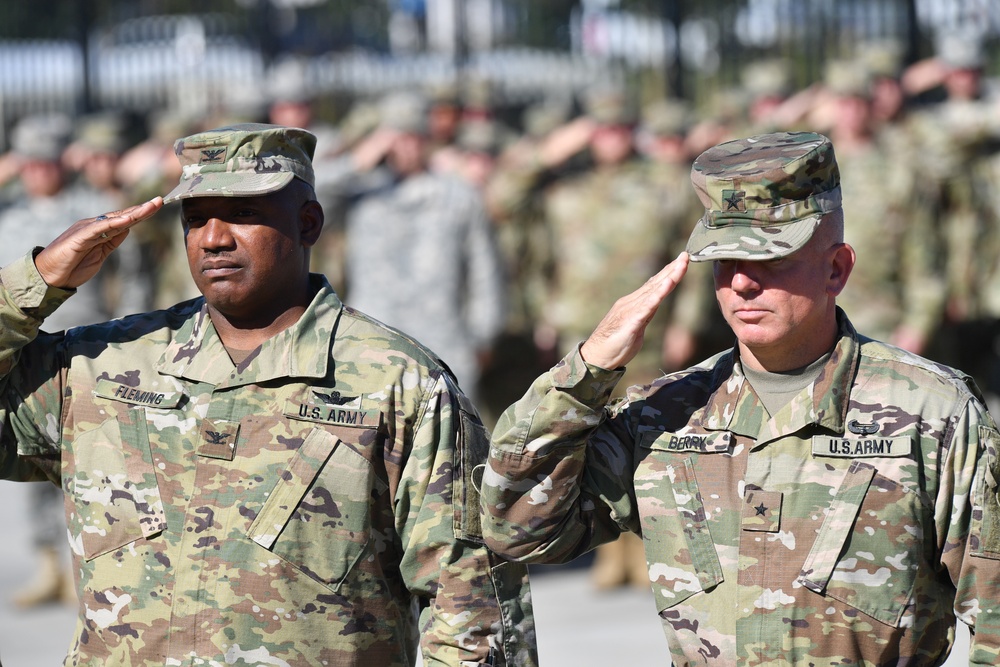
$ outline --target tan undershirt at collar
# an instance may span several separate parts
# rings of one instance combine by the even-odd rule
[[[832,350],[805,367],[781,372],[772,372],[755,370],[744,366],[743,371],[746,378],[758,396],[770,416],[776,414],[798,394],[816,380],[832,354]]]

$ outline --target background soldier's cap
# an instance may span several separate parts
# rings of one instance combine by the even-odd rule
[[[937,38],[937,51],[939,59],[948,67],[952,69],[978,70],[983,68],[984,58],[982,47],[982,36],[975,30],[952,30],[941,32]]]
[[[282,189],[297,177],[312,186],[315,182],[312,160],[316,143],[316,137],[305,130],[274,125],[249,123],[233,125],[206,131],[178,140],[173,146],[183,168],[179,185],[164,198],[165,203],[192,197],[217,196],[243,197],[265,195]]]
[[[637,119],[637,113],[628,92],[624,86],[613,82],[601,82],[592,86],[585,91],[582,98],[582,105],[586,115],[598,123],[604,125],[633,125]]]
[[[695,160],[691,173],[692,182],[706,210],[689,238],[687,249],[693,262],[722,259],[768,260],[788,255],[803,247],[811,237],[823,214],[841,208],[840,176],[832,144],[825,136],[809,132],[789,133],[781,132],[725,142],[707,150]]]
[[[58,113],[27,116],[19,121],[12,133],[11,148],[14,153],[25,159],[52,162],[59,162],[62,154],[71,139],[72,129],[72,122],[68,116]]]
[[[542,138],[569,120],[572,112],[572,100],[553,97],[527,107],[522,116],[522,123],[525,133],[532,138]]]
[[[112,111],[98,113],[82,118],[79,122],[77,130],[77,141],[86,148],[96,153],[121,154],[127,147],[127,120],[123,114]]]
[[[832,59],[825,64],[824,82],[828,90],[835,95],[868,98],[871,84],[871,78],[870,73],[862,62],[856,59]]]
[[[428,125],[428,107],[426,97],[416,92],[402,91],[389,94],[383,98],[379,104],[380,126],[405,133],[423,135],[427,133]]]
[[[741,82],[745,90],[754,97],[786,97],[792,89],[792,76],[789,63],[786,59],[776,58],[750,62],[745,65],[741,72]]]
[[[902,43],[898,40],[887,38],[867,43],[862,46],[860,52],[860,59],[873,77],[883,77],[898,78],[904,63],[904,48]]]
[[[679,100],[659,99],[645,106],[642,111],[642,125],[644,129],[654,136],[663,137],[669,137],[685,133],[690,127],[693,121],[693,117],[690,107],[685,103]]]
[[[483,119],[473,119],[462,122],[459,128],[456,142],[459,147],[466,151],[496,155],[500,150],[504,142],[504,138],[500,129],[494,121]]]

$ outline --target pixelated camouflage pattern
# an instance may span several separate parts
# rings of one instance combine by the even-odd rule
[[[183,168],[180,183],[163,199],[167,203],[186,198],[202,196],[250,196],[266,194],[280,190],[296,176],[311,185],[316,185],[312,162],[317,137],[304,130],[273,125],[251,123],[232,125],[207,131],[176,140],[174,150]]]
[[[692,183],[706,210],[690,237],[687,249],[694,261],[707,261],[715,259],[740,259],[763,260],[785,256],[802,247],[811,236],[822,214],[837,209],[841,204],[840,179],[832,144],[825,136],[810,132],[778,132],[725,142],[707,150],[696,159],[691,170]]]
[[[442,367],[420,346],[342,304],[320,275],[312,278],[318,294],[298,323],[263,344],[236,367],[219,340],[201,298],[169,309],[55,335],[37,333],[42,320],[68,293],[46,289],[28,256],[0,271],[0,363],[4,425],[0,472],[9,479],[37,478],[44,472],[63,487],[81,613],[65,665],[411,665],[420,642],[424,665],[486,665],[492,643],[498,651],[497,664],[535,665],[534,633],[526,568],[501,561],[482,547],[472,468],[485,454],[489,437],[476,412]]]
[[[974,630],[969,664],[986,666],[1000,661],[1000,608],[995,604],[1000,576],[997,428],[965,378],[947,368],[857,335],[841,310],[838,316],[842,335],[817,380],[771,418],[748,383],[732,350],[643,388],[630,389],[628,400],[605,407],[620,373],[588,366],[575,351],[542,377],[502,417],[495,431],[482,491],[486,543],[510,557],[526,561],[565,562],[628,529],[643,536],[653,592],[674,665],[939,665],[953,642],[956,616]]]

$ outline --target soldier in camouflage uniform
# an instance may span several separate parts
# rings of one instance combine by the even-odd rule
[[[911,162],[918,166],[922,189],[930,194],[942,241],[938,246],[946,282],[945,310],[946,320],[930,352],[934,357],[972,374],[983,389],[994,394],[1000,392],[998,379],[997,336],[995,300],[992,288],[1000,239],[992,208],[997,186],[996,157],[1000,143],[1000,122],[996,108],[997,100],[989,98],[983,80],[984,57],[979,39],[975,35],[961,31],[944,33],[940,36],[937,58],[919,64],[930,71],[925,84],[938,83],[946,93],[946,99],[913,115],[913,137],[920,150],[920,159]]]
[[[927,343],[940,326],[944,303],[944,276],[935,254],[942,245],[932,214],[932,203],[920,187],[916,172],[898,151],[901,147],[875,131],[870,94],[870,80],[860,63],[850,60],[837,60],[827,64],[826,89],[832,97],[833,122],[829,135],[836,146],[841,175],[845,221],[845,240],[857,250],[858,258],[849,283],[838,298],[838,304],[849,313],[857,329],[874,338],[888,342],[918,354],[924,354]]]
[[[475,411],[442,364],[418,343],[343,305],[322,276],[308,273],[309,249],[320,233],[324,213],[314,198],[311,160],[316,138],[301,129],[241,124],[178,140],[176,151],[185,169],[180,184],[166,199],[180,200],[190,267],[203,297],[163,310],[50,335],[38,329],[92,275],[135,225],[162,206],[159,197],[126,211],[80,220],[44,249],[37,249],[0,270],[0,359],[3,424],[0,477],[22,480],[47,478],[64,486],[81,614],[66,665],[411,665],[419,644],[425,665],[535,664],[533,629],[526,569],[498,559],[482,546],[472,469],[480,460],[488,437]]]
[[[854,250],[844,242],[837,163],[829,139],[813,133],[780,133],[723,143],[697,158],[691,177],[707,210],[688,242],[691,260],[713,262],[718,302],[737,339],[736,347],[687,370],[629,390],[627,400],[608,406],[609,395],[642,341],[644,324],[685,273],[689,256],[684,253],[636,291],[618,301],[588,339],[530,388],[497,425],[482,489],[486,543],[521,561],[566,561],[625,530],[642,534],[657,608],[675,665],[940,665],[951,648],[956,617],[974,629],[970,664],[995,666],[1000,658],[1000,608],[996,603],[1000,571],[1000,471],[996,427],[966,375],[858,334],[835,301],[854,264]]]
[[[535,340],[563,355],[589,335],[594,324],[620,294],[637,286],[681,248],[688,231],[693,198],[687,188],[679,192],[677,176],[686,175],[689,167],[680,159],[653,161],[642,157],[635,149],[634,132],[637,116],[623,86],[600,83],[584,93],[586,115],[552,133],[539,148],[538,159],[523,167],[520,182],[508,181],[509,192],[501,199],[513,211],[538,188],[544,188],[544,215],[552,237],[553,271]],[[640,543],[633,535],[624,535],[621,540],[598,550],[591,576],[597,588],[605,589],[628,583],[646,586],[645,566]],[[663,372],[662,346],[653,343],[640,354],[629,369],[629,383],[649,382]],[[658,341],[666,335],[669,312],[664,308],[649,326],[651,337]],[[581,171],[566,166],[582,156],[586,167]]]
[[[481,195],[471,186],[456,176],[433,173],[427,162],[427,109],[421,96],[401,93],[387,96],[380,110],[380,127],[335,164],[327,163],[321,191],[340,196],[350,207],[346,216],[346,301],[391,326],[399,328],[435,351],[456,375],[464,392],[474,398],[482,368],[488,364],[493,343],[503,326],[505,290],[502,262]]]

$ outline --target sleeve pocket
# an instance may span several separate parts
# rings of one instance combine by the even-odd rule
[[[997,432],[990,427],[979,426],[980,447],[984,450],[983,458],[986,459],[985,473],[981,482],[981,491],[978,495],[979,507],[973,510],[972,534],[973,544],[971,555],[1000,561],[1000,454],[997,450]]]
[[[460,468],[454,482],[454,527],[456,537],[479,544],[483,544],[480,510],[480,489],[485,465],[489,452],[489,435],[485,427],[477,416],[464,410],[459,410],[460,418],[460,433],[456,456]]]

